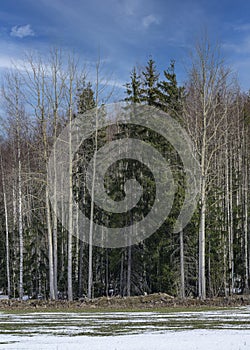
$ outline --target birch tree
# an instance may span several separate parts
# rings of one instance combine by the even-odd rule
[[[55,299],[55,285],[54,270],[53,247],[53,237],[51,217],[51,212],[48,182],[48,171],[49,149],[48,131],[49,123],[49,106],[46,89],[47,89],[47,81],[46,83],[47,75],[46,64],[42,61],[41,57],[34,58],[32,54],[26,57],[27,62],[24,68],[23,78],[25,82],[25,90],[26,102],[32,109],[36,118],[37,123],[39,127],[40,135],[39,135],[42,145],[42,156],[44,167],[44,169],[40,169],[44,175],[43,183],[45,190],[45,196],[44,200],[45,204],[46,221],[47,227],[48,253],[49,267],[49,279],[50,299]]]
[[[200,181],[201,185],[200,208],[199,227],[199,260],[198,283],[198,294],[200,299],[206,299],[206,272],[205,257],[206,235],[207,196],[209,185],[210,174],[214,157],[219,147],[221,147],[221,139],[224,134],[223,126],[226,120],[227,114],[227,105],[221,102],[219,95],[226,96],[227,82],[229,75],[229,70],[227,70],[220,55],[220,51],[218,46],[212,47],[207,38],[205,36],[196,46],[192,60],[192,66],[189,72],[188,93],[184,108],[184,116],[186,125],[193,140],[200,159],[201,171],[201,177]]]
[[[5,84],[2,89],[2,95],[5,101],[5,106],[12,125],[14,129],[14,139],[15,149],[12,151],[16,153],[17,171],[17,198],[18,206],[17,204],[18,220],[19,244],[19,298],[22,299],[23,295],[23,251],[24,247],[23,236],[23,204],[22,181],[22,171],[21,148],[21,131],[22,125],[21,121],[24,120],[24,110],[21,89],[22,82],[20,76],[17,72],[11,71],[5,75]]]
[[[55,47],[50,53],[49,62],[49,69],[51,76],[51,82],[48,83],[46,91],[48,100],[50,105],[52,109],[53,138],[53,142],[55,144],[58,132],[59,114],[59,108],[62,108],[65,88],[65,81],[66,77],[63,68],[61,51]],[[57,214],[57,202],[55,199],[52,203],[52,213],[53,247],[53,256],[54,278],[54,283],[55,297],[57,300],[58,292],[58,253],[57,249],[58,241],[58,226],[56,212]],[[54,166],[53,170],[56,178],[57,167],[56,160],[55,149],[53,149],[53,154]],[[57,192],[59,190],[57,187],[57,183],[55,180],[53,187],[54,198],[56,198]]]
[[[9,237],[9,218],[7,200],[7,191],[6,186],[5,175],[3,166],[2,149],[0,154],[1,158],[1,166],[2,184],[3,194],[4,206],[5,224],[5,228],[6,234],[5,232],[6,246],[6,264],[7,284],[7,291],[9,297],[11,294],[11,285],[10,266],[10,256]]]

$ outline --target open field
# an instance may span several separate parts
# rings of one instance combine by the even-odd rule
[[[86,349],[97,350],[101,349],[118,350],[151,350],[155,349],[192,350],[198,349],[243,350],[250,349],[250,306],[245,307],[202,311],[163,312],[114,312],[66,312],[8,313],[0,313],[0,349],[26,349],[43,350]]]

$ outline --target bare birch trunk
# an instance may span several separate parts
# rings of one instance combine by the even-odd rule
[[[7,201],[6,192],[5,181],[5,177],[3,169],[3,164],[2,155],[1,158],[1,163],[2,181],[3,195],[4,203],[5,223],[5,228],[6,234],[5,232],[6,242],[6,263],[7,283],[7,291],[9,297],[11,294],[11,287],[10,268],[10,259],[9,240],[9,227],[8,212]]]
[[[129,246],[127,248],[127,289],[126,287],[127,291],[127,296],[130,296],[131,294],[131,274],[132,258],[132,248],[130,243]]]
[[[180,283],[180,297],[183,299],[185,299],[185,276],[184,259],[184,245],[183,234],[183,230],[181,230],[180,233]]]
[[[49,191],[48,186],[46,186],[45,193],[46,200],[45,205],[46,203],[46,216],[47,226],[48,246],[49,268],[49,277],[50,295],[50,299],[53,300],[55,299],[54,280],[54,274],[53,255],[53,242],[52,237],[51,218],[50,206],[49,197]],[[47,177],[47,185],[48,183],[48,175]]]
[[[201,209],[200,216],[199,239],[199,277],[198,275],[199,283],[199,298],[205,301],[206,297],[206,289],[205,266],[205,231],[206,209],[206,165],[207,133],[207,121],[205,95],[206,97],[205,91],[203,93],[203,114],[202,118],[203,128],[202,132],[201,165]],[[205,90],[205,86],[204,89]]]
[[[94,199],[95,201],[94,194],[95,183],[96,171],[96,153],[98,149],[98,125],[99,125],[98,121],[99,115],[98,111],[99,95],[99,70],[100,62],[98,61],[96,65],[96,93],[95,100],[96,104],[95,127],[94,147],[93,164],[93,173],[92,177],[91,194],[91,201],[90,220],[89,243],[89,249],[88,272],[88,298],[92,298],[93,297],[92,293],[93,281],[93,231],[94,209]]]
[[[206,203],[205,186],[206,186],[204,177],[203,179],[202,177],[201,196],[201,208],[200,219],[199,240],[199,292],[199,297],[202,301],[206,299],[206,289],[205,268],[205,227],[206,207]]]
[[[121,257],[120,272],[120,294],[123,298],[124,294],[123,288],[124,286],[124,251],[122,251]]]
[[[68,300],[71,301],[73,300],[72,276],[72,247],[73,225],[73,182],[72,184],[73,178],[73,166],[72,161],[73,163],[72,148],[72,125],[73,113],[72,109],[73,103],[73,86],[74,72],[75,68],[73,62],[70,62],[70,76],[69,99],[69,124],[68,122],[69,130],[69,138],[68,136],[69,144],[69,175],[68,173],[69,179],[69,188],[68,211],[68,272],[67,276],[68,284]]]
[[[19,270],[19,297],[22,301],[23,295],[23,232],[22,205],[22,189],[21,168],[21,160],[20,139],[20,135],[19,135],[18,136],[18,218],[19,238],[19,253],[20,257]],[[19,131],[18,130],[18,135],[19,133]]]
[[[243,217],[244,241],[244,253],[245,275],[245,291],[249,293],[249,266],[250,260],[248,254],[249,256],[249,242],[248,221],[248,191],[249,181],[248,177],[249,167],[247,155],[247,129],[246,127],[243,131],[243,143],[244,157],[243,178],[243,212],[244,210]]]

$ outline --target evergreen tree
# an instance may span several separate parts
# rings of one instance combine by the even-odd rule
[[[134,67],[130,75],[131,82],[125,84],[127,97],[126,96],[125,101],[131,102],[134,103],[140,103],[142,100],[142,83],[140,75],[137,72],[136,68]]]
[[[143,92],[142,101],[146,102],[148,105],[153,106],[157,106],[158,104],[158,85],[157,87],[158,79],[160,74],[157,71],[155,62],[151,57],[148,61],[144,71],[142,72],[143,78]]]
[[[184,93],[184,87],[179,87],[177,81],[175,70],[175,61],[172,59],[170,65],[168,69],[164,71],[165,80],[160,81],[158,84],[159,105],[160,109],[164,111],[169,113],[174,116],[181,114],[182,104],[182,100]]]
[[[92,86],[90,82],[86,83],[84,80],[82,88],[79,88],[78,90],[77,101],[77,109],[79,114],[82,114],[96,106],[96,104],[94,96],[94,92],[92,88]]]

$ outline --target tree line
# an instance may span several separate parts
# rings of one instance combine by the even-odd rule
[[[58,203],[50,200],[48,169],[51,158],[56,172],[56,157],[53,153],[53,145],[66,124],[70,130],[76,117],[97,106],[101,108],[105,117],[104,83],[100,77],[100,66],[96,64],[96,79],[92,81],[73,56],[66,56],[58,49],[51,50],[49,57],[44,58],[30,54],[26,56],[24,66],[9,71],[2,78],[1,101],[1,142],[0,146],[1,180],[0,208],[1,212],[0,241],[0,288],[11,297],[21,297],[25,294],[53,299],[64,296],[68,299],[118,294],[122,296],[138,295],[145,293],[164,292],[181,297],[198,297],[202,299],[245,291],[249,288],[250,247],[249,238],[249,164],[250,96],[240,90],[237,82],[221,57],[219,47],[211,45],[207,39],[202,39],[194,49],[185,84],[179,86],[175,68],[175,61],[171,59],[165,71],[159,72],[153,58],[149,59],[143,68],[134,67],[125,87],[124,101],[129,105],[133,103],[151,106],[168,114],[184,128],[192,140],[195,154],[200,164],[200,195],[195,212],[189,224],[178,233],[174,233],[173,228],[185,196],[185,172],[180,158],[173,146],[157,134],[142,127],[130,127],[115,123],[109,127],[96,130],[81,146],[74,157],[70,156],[68,171],[69,180],[68,205],[59,210],[67,210],[67,227],[57,219]],[[127,215],[106,215],[91,200],[95,184],[93,179],[90,192],[86,186],[86,169],[95,152],[107,142],[125,137],[139,138],[155,147],[170,163],[176,187],[173,206],[167,219],[153,235],[138,244],[121,248],[104,248],[85,243],[81,238],[82,233],[78,224],[79,214],[73,207],[73,201],[78,202],[80,207],[90,219],[110,227],[118,227],[147,215],[152,205],[155,186],[152,174],[135,160],[124,160],[114,163],[109,169],[105,178],[107,191],[114,200],[123,200],[126,179],[136,179],[143,186],[142,208]],[[63,190],[56,182],[52,188],[55,196]],[[95,123],[86,115],[83,123]],[[70,155],[71,139],[67,141]]]

